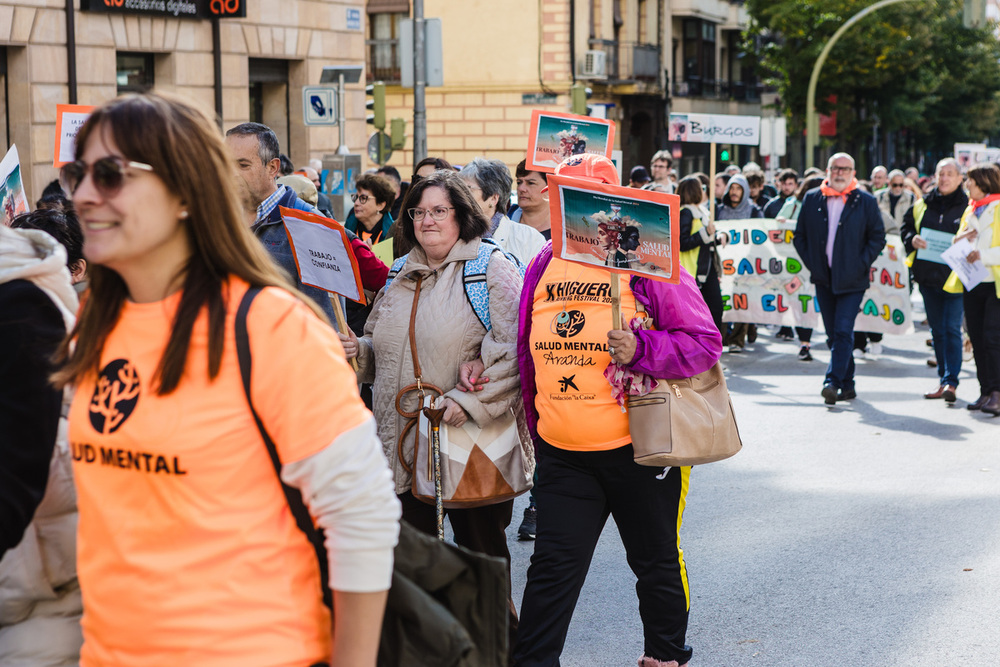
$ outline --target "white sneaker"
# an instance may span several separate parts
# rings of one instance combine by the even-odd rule
[[[868,354],[875,356],[879,356],[882,354],[883,350],[882,346],[880,342],[871,342],[868,348]]]

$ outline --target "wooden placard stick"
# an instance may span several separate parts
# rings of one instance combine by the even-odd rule
[[[349,334],[350,330],[338,295],[330,292],[329,296],[334,312],[338,330],[342,333]],[[349,360],[351,366],[356,373],[360,369],[356,357]]]
[[[620,276],[616,273],[611,273],[610,291],[612,314],[612,329],[617,329],[622,326],[621,319],[621,301]]]

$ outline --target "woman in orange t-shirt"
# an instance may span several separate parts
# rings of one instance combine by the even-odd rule
[[[62,351],[56,384],[77,386],[68,427],[79,501],[79,575],[84,601],[82,665],[165,665],[301,667],[323,665],[374,665],[398,528],[399,507],[371,415],[363,406],[337,336],[310,300],[302,297],[280,273],[243,222],[233,161],[211,116],[181,100],[152,94],[118,98],[94,111],[77,136],[75,160],[62,168],[62,184],[73,198],[84,232],[84,253],[91,268],[91,292]],[[245,316],[252,362],[249,396],[281,462],[272,463],[246,396],[236,348],[236,312],[249,288],[262,288]],[[322,582],[316,550],[297,526],[280,482],[300,490],[313,521],[326,532],[329,578]],[[323,600],[323,586],[332,588],[333,622]]]
[[[608,382],[609,371],[653,378],[690,377],[710,369],[721,356],[721,336],[693,278],[683,268],[677,285],[607,271],[603,268],[569,262],[553,255],[548,245],[528,265],[520,304],[518,357],[527,422],[536,447],[538,480],[534,488],[538,516],[535,546],[527,576],[512,664],[516,667],[558,666],[569,625],[597,543],[609,516],[615,520],[636,584],[645,645],[639,667],[684,667],[693,653],[685,641],[690,600],[686,568],[678,539],[691,467],[655,468],[635,464],[628,423]],[[566,159],[555,173],[580,179],[618,184],[618,174],[610,159],[592,154]],[[612,330],[611,281],[620,282],[622,320],[633,324],[640,310],[654,320],[654,329]]]

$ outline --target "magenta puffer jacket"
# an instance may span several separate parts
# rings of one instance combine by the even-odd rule
[[[722,355],[722,339],[695,281],[687,271],[680,268],[681,280],[677,285],[633,276],[630,281],[630,287],[637,301],[645,306],[646,312],[653,318],[655,329],[636,332],[637,350],[629,368],[656,378],[687,378],[709,370]],[[537,438],[537,413],[534,402],[536,391],[534,362],[531,356],[529,341],[532,323],[533,294],[552,257],[551,241],[541,251],[527,267],[520,303],[517,351],[525,413],[532,438]]]

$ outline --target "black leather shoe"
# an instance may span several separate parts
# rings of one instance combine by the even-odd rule
[[[1000,391],[994,391],[990,394],[989,399],[980,409],[984,412],[996,416],[1000,416]]]
[[[980,410],[984,404],[986,404],[990,398],[990,395],[986,394],[988,395],[983,395],[976,401],[967,405],[967,409],[971,411]]]
[[[837,392],[837,401],[850,400],[855,399],[857,396],[856,391],[853,389],[846,390],[842,389]]]
[[[838,389],[829,383],[823,386],[821,394],[824,399],[825,404],[830,405],[834,405],[838,397]]]

